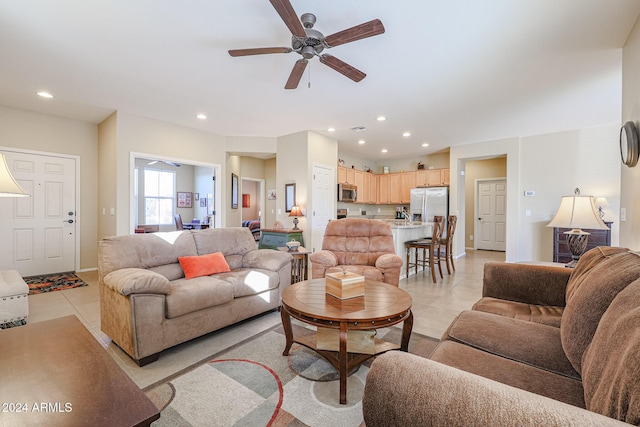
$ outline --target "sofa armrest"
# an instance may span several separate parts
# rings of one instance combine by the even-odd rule
[[[564,307],[566,303],[566,289],[572,269],[532,264],[519,264],[499,262],[489,262],[484,265],[483,288],[482,296],[531,304]]]
[[[402,258],[395,254],[383,254],[376,259],[375,266],[379,269],[383,271],[390,268],[401,268],[403,264]]]
[[[165,277],[155,272],[139,268],[123,268],[111,272],[105,276],[103,280],[106,287],[125,296],[132,294],[168,294],[171,289],[169,280]]]
[[[621,426],[628,424],[555,400],[507,385],[408,353],[393,351],[377,357],[368,372],[362,403],[364,419],[367,427],[464,425],[475,426]]]
[[[257,249],[245,253],[242,259],[242,268],[254,268],[272,271],[278,271],[284,266],[291,263],[293,258],[289,253],[268,249]]]
[[[320,250],[320,251],[309,254],[309,259],[311,263],[312,273],[312,278],[321,278],[325,277],[325,273],[328,268],[338,266],[338,260],[336,256],[333,252],[326,250]]]

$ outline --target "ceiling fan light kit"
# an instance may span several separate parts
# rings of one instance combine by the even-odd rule
[[[385,29],[381,21],[377,19],[355,26],[325,37],[320,31],[312,29],[316,22],[316,16],[311,13],[304,13],[298,18],[289,0],[269,0],[292,34],[291,47],[274,47],[239,49],[229,50],[229,54],[233,57],[267,54],[296,52],[301,55],[303,59],[296,61],[284,89],[293,89],[297,87],[307,65],[307,61],[317,55],[320,62],[356,82],[362,81],[366,74],[332,55],[321,53],[326,49],[384,33]]]

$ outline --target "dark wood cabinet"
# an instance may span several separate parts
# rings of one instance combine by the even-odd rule
[[[302,247],[304,243],[303,241],[302,230],[278,229],[263,229],[261,232],[261,238],[258,247],[260,249],[276,249],[279,247],[286,247],[286,242],[293,240],[299,241]]]
[[[567,244],[565,232],[571,230],[568,228],[554,228],[554,242],[553,261],[560,263],[567,263],[571,261],[571,253]],[[611,246],[611,228],[612,222],[604,222],[610,228],[607,230],[603,230],[585,229],[584,231],[591,233],[588,238],[587,245],[585,252],[597,246]]]

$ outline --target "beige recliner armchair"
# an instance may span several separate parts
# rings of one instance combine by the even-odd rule
[[[402,266],[402,260],[395,252],[393,237],[389,223],[380,220],[356,218],[346,218],[338,220],[334,220],[329,223],[325,231],[322,250],[311,254],[312,278],[322,278],[328,273],[347,271],[362,275],[367,279],[384,282],[398,287],[400,271]]]

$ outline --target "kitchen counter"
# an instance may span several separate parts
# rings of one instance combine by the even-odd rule
[[[402,258],[403,264],[400,275],[400,279],[406,277],[406,251],[404,243],[408,241],[432,236],[433,222],[415,222],[411,224],[404,225],[404,221],[398,221],[400,224],[395,224],[396,221],[392,221],[391,228],[394,239],[395,253]]]

